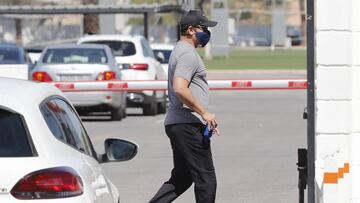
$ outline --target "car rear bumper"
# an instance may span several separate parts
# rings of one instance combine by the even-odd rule
[[[145,94],[142,92],[128,92],[126,96],[127,104],[128,107],[142,107],[144,104],[149,103],[153,100],[153,96],[148,96],[150,95]]]
[[[65,95],[75,107],[83,107],[100,106],[119,107],[121,104],[122,93],[120,92],[100,91],[90,91],[86,92],[66,92],[64,93]]]
[[[25,202],[38,203],[42,203],[46,202],[47,203],[61,203],[65,202],[78,203],[86,203],[93,202],[95,201],[91,201],[89,197],[88,199],[84,194],[79,196],[73,197],[64,198],[54,199],[50,199],[32,200],[20,200],[15,198],[11,195],[10,194],[8,195],[0,195],[0,202],[9,203],[16,203]]]

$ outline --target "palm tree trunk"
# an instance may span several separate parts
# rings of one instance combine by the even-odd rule
[[[21,19],[17,18],[15,18],[15,24],[16,38],[16,42],[18,45],[22,45],[22,24]],[[21,5],[21,4],[20,0],[14,0],[13,3],[15,5]]]
[[[98,34],[99,32],[99,18],[98,14],[84,14],[83,23],[83,33],[86,34]],[[91,4],[98,5],[98,0],[82,0],[83,5],[89,5]]]

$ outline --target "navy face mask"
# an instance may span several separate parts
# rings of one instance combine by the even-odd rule
[[[210,31],[206,28],[205,27],[203,32],[197,32],[196,35],[197,40],[199,41],[202,47],[205,47],[208,42],[209,42],[211,35]]]

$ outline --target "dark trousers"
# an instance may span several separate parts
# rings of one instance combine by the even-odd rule
[[[204,128],[202,124],[175,124],[173,125],[167,125],[165,128],[167,136],[169,137],[173,152],[173,157],[174,167],[171,172],[171,176],[169,180],[163,184],[155,195],[150,201],[150,203],[166,203],[171,202],[183,193],[191,186],[194,181],[195,185],[195,197],[197,203],[211,203],[215,202],[216,188],[217,185],[215,172],[211,153],[210,140],[202,136]]]

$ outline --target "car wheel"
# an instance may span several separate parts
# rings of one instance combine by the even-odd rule
[[[127,113],[126,108],[127,110],[126,104],[122,109],[122,114],[123,118],[126,118],[127,117]]]
[[[77,111],[80,117],[81,116],[88,116],[89,114],[89,112],[82,110],[77,110]]]
[[[145,103],[143,107],[143,115],[148,116],[155,116],[157,113],[157,103],[155,93],[153,97],[152,97],[150,102],[149,103]]]
[[[163,97],[161,101],[157,103],[158,112],[156,113],[162,114],[166,113],[167,107],[167,98],[166,94],[163,94]]]
[[[123,109],[121,106],[116,108],[111,109],[111,120],[118,121],[120,121],[123,117]]]

